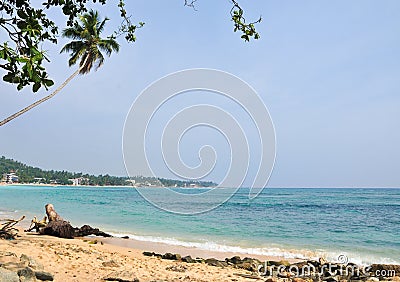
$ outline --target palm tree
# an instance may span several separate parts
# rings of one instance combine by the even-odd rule
[[[65,87],[76,75],[89,73],[94,65],[96,70],[104,64],[104,57],[101,51],[105,52],[107,56],[111,55],[113,51],[118,52],[119,50],[119,45],[113,36],[103,40],[100,35],[104,28],[107,18],[100,22],[99,15],[97,11],[90,10],[88,13],[84,14],[79,17],[80,23],[75,21],[74,26],[63,30],[62,35],[63,36],[74,40],[65,45],[61,50],[61,52],[71,52],[69,62],[69,66],[75,65],[80,60],[78,69],[62,84],[53,92],[47,96],[37,101],[25,108],[0,122],[0,126],[5,124],[53,97]]]

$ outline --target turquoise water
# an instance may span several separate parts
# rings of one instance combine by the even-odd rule
[[[0,218],[10,214],[14,217],[24,213],[29,219],[34,216],[43,217],[45,203],[53,203],[57,211],[74,225],[90,224],[112,233],[126,235],[139,240],[162,242],[175,245],[190,246],[213,251],[231,251],[252,254],[283,255],[289,258],[303,258],[325,256],[329,259],[335,259],[340,255],[345,255],[352,261],[359,263],[400,263],[400,189],[266,189],[254,200],[248,200],[248,189],[241,189],[227,202],[218,208],[203,214],[188,216],[174,214],[159,210],[144,200],[134,188],[106,188],[10,186],[0,186]],[[149,188],[172,204],[185,205],[189,211],[192,203],[177,203],[164,189]]]

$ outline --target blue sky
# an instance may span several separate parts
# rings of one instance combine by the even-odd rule
[[[259,94],[269,110],[276,129],[277,147],[276,164],[269,183],[270,187],[360,187],[398,187],[400,183],[400,130],[400,33],[400,1],[380,1],[372,0],[336,1],[242,1],[249,19],[263,15],[263,21],[257,27],[262,39],[248,43],[243,42],[238,34],[233,33],[229,15],[229,1],[197,1],[197,11],[182,6],[184,1],[172,1],[127,1],[127,9],[132,12],[135,20],[147,23],[137,34],[138,40],[134,45],[122,44],[120,53],[109,58],[99,71],[75,79],[56,97],[0,129],[0,142],[1,154],[41,168],[125,175],[121,144],[124,121],[131,105],[139,93],[152,82],[172,72],[190,68],[212,68],[229,72],[248,82]],[[12,86],[0,83],[0,113],[4,118],[47,93],[32,94],[29,89],[19,92]],[[65,41],[61,39],[57,46],[44,45],[53,61],[47,67],[57,86],[75,69],[67,67],[67,55],[58,53]],[[102,15],[117,21],[119,13],[112,5],[99,9]],[[198,155],[187,146],[181,150],[189,163]],[[218,180],[224,172],[221,167],[212,180]],[[221,153],[221,163],[226,165],[228,157]],[[55,11],[55,19],[63,20]],[[217,147],[225,142],[217,139]],[[115,27],[110,20],[109,31]]]

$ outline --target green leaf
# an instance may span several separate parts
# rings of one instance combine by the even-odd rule
[[[22,30],[25,30],[27,26],[27,23],[24,21],[18,21],[17,23],[17,27]]]
[[[40,83],[35,83],[33,86],[33,92],[36,92],[40,89],[41,85]]]
[[[13,83],[13,80],[14,76],[10,73],[8,74],[7,74],[3,76],[3,80],[10,83]]]
[[[43,81],[46,86],[49,87],[54,85],[54,81],[48,79],[44,79],[44,81]]]
[[[24,11],[19,9],[17,12],[17,14],[20,18],[25,19],[29,16],[24,12]]]

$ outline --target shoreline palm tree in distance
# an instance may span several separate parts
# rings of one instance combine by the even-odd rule
[[[76,75],[89,73],[94,66],[96,70],[103,65],[105,57],[102,53],[103,51],[109,57],[113,51],[118,52],[119,50],[119,45],[113,36],[103,39],[100,36],[108,19],[106,18],[101,22],[97,11],[90,10],[89,12],[84,14],[79,17],[80,22],[76,21],[72,27],[64,29],[61,36],[74,40],[65,45],[61,50],[61,53],[66,52],[71,52],[69,62],[69,66],[74,66],[79,60],[79,68],[58,87],[55,91],[18,112],[12,115],[0,122],[0,126],[5,124],[30,110],[53,97],[63,89]]]

